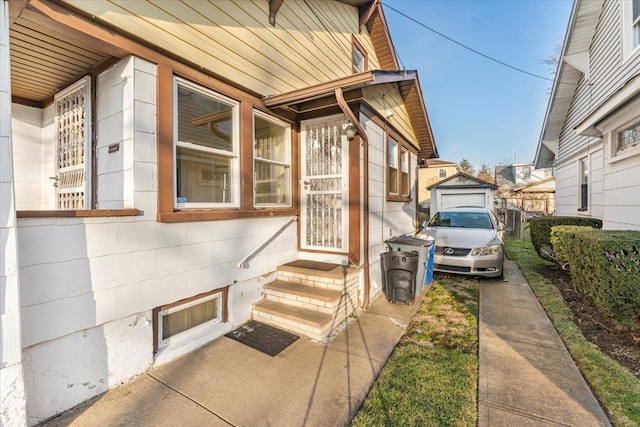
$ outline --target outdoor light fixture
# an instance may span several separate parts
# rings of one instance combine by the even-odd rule
[[[354,125],[350,122],[349,122],[345,128],[345,133],[348,139],[351,140],[354,138],[357,132],[357,130]]]

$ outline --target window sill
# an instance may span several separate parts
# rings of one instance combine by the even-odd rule
[[[141,212],[137,209],[97,209],[93,210],[20,210],[16,211],[17,218],[78,218],[101,217],[114,217],[139,216]]]
[[[610,164],[630,158],[635,156],[640,155],[640,147],[633,147],[635,148],[630,148],[621,151],[612,156],[611,158],[606,160],[606,164]]]
[[[386,197],[386,201],[391,202],[411,202],[412,198],[407,196],[391,195],[387,195]]]
[[[269,217],[290,216],[299,214],[299,210],[292,208],[286,208],[282,209],[272,209],[266,210],[264,209],[247,211],[239,210],[180,210],[172,212],[158,213],[158,221],[167,223],[176,222],[208,221],[249,218]]]

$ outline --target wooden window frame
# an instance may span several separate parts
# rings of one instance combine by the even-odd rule
[[[161,312],[177,307],[188,304],[211,297],[217,297],[219,293],[220,303],[220,311],[219,316],[220,322],[224,323],[228,321],[228,300],[229,286],[217,289],[197,295],[155,308],[152,311],[153,335],[153,354],[157,353],[160,348],[160,337],[159,339],[160,326],[159,321]]]
[[[187,203],[186,209],[204,209],[237,208],[240,204],[240,169],[239,165],[240,159],[240,153],[238,127],[240,103],[216,92],[183,78],[174,76],[174,116],[173,120],[174,126],[174,147],[173,151],[174,161],[173,171],[177,170],[177,147],[188,145],[189,149],[201,152],[208,152],[227,159],[230,163],[230,202],[203,202]],[[222,114],[210,114],[202,118],[192,120],[192,124],[201,124],[209,122],[216,116],[222,119],[232,118],[232,138],[230,150],[216,149],[212,150],[198,144],[185,143],[180,141],[176,123],[179,115],[177,93],[180,86],[230,107],[230,111]],[[178,210],[178,186],[177,179],[174,179],[174,208]]]
[[[288,170],[288,176],[286,180],[289,186],[286,203],[257,203],[256,200],[258,194],[256,193],[257,183],[256,181],[253,186],[254,198],[253,204],[256,209],[261,208],[263,209],[277,207],[292,207],[292,194],[293,186],[291,177],[292,173],[291,166],[293,154],[291,151],[291,125],[284,122],[272,116],[255,109],[253,115],[253,121],[254,125],[253,130],[253,145],[254,149],[252,153],[253,158],[254,170],[253,176],[256,177],[256,163],[260,162],[273,165],[282,166]],[[286,142],[285,140],[286,148],[285,159],[281,160],[262,158],[257,156],[255,150],[256,146],[255,127],[255,121],[256,117],[289,130]]]
[[[385,184],[386,200],[396,202],[410,202],[411,200],[412,175],[411,170],[411,154],[414,150],[400,135],[388,129],[385,141],[385,171],[386,169]],[[397,149],[398,153],[397,158],[397,163],[395,171],[397,184],[396,193],[390,192],[389,183],[390,176],[393,172],[391,166],[389,163],[389,152],[388,152],[390,140],[392,140],[397,143]],[[408,178],[409,186],[407,194],[402,194],[402,184],[401,157],[403,150],[406,151],[408,158],[409,176]]]
[[[297,182],[298,158],[293,153],[298,153],[298,131],[291,122],[275,116],[261,105],[259,98],[238,90],[229,91],[227,85],[194,70],[177,70],[169,65],[159,64],[157,69],[158,153],[158,210],[157,221],[162,222],[175,222],[204,221],[275,216],[299,215],[298,188],[292,183]],[[239,102],[239,140],[240,194],[239,207],[228,207],[195,209],[175,208],[174,203],[174,124],[173,120],[174,106],[173,80],[175,75],[229,98]],[[292,202],[291,206],[281,207],[277,206],[255,207],[253,195],[254,182],[253,173],[254,164],[253,151],[253,118],[254,110],[258,110],[291,125],[291,196]]]
[[[352,55],[351,59],[352,67],[352,72],[355,74],[367,71],[369,70],[368,58],[368,54],[366,50],[353,34],[352,36]],[[363,57],[362,62],[363,60],[363,70],[356,70],[354,62],[356,52],[360,53]]]

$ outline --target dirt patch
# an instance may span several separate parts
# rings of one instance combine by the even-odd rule
[[[602,314],[587,300],[576,292],[571,281],[570,273],[555,266],[546,265],[539,268],[538,272],[554,284],[560,291],[574,314],[577,325],[581,330],[586,339],[606,354],[628,368],[636,377],[640,379],[640,332],[627,329],[615,323],[607,316]]]

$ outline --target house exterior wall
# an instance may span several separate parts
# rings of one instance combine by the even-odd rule
[[[21,329],[20,297],[17,249],[16,224],[11,136],[11,118],[10,74],[8,61],[2,60],[0,64],[0,249],[0,293],[2,301],[0,307],[0,426],[22,426],[26,424],[25,397],[20,336]],[[9,54],[9,35],[8,2],[2,1],[0,5],[0,58],[7,58]]]
[[[407,109],[399,91],[395,85],[377,85],[363,88],[363,94],[368,103],[383,117],[387,118],[389,122],[401,132],[414,146],[418,147],[419,143],[413,129]]]
[[[362,114],[360,118],[366,131],[368,140],[369,180],[367,184],[369,188],[369,230],[363,230],[369,234],[370,289],[372,299],[382,291],[382,284],[380,254],[386,251],[384,242],[393,236],[416,232],[415,215],[415,198],[417,194],[417,177],[416,173],[417,165],[417,155],[411,153],[410,158],[410,179],[412,183],[411,202],[392,202],[386,200],[385,147],[386,136],[384,130],[373,121]]]
[[[379,63],[366,28],[360,32],[358,11],[355,7],[337,2],[290,0],[283,3],[277,16],[275,28],[269,24],[269,1],[254,1],[197,2],[193,8],[181,2],[157,2],[150,8],[146,2],[117,3],[106,1],[67,0],[68,4],[139,37],[206,69],[213,70],[221,77],[262,95],[271,95],[290,91],[352,74],[352,34],[368,53],[369,69],[380,69]],[[332,30],[329,34],[316,15]]]
[[[252,305],[262,298],[263,286],[277,266],[297,258],[297,234],[295,225],[290,226],[252,260],[248,269],[237,269],[236,264],[259,244],[270,238],[288,219],[283,217],[166,224],[157,222],[157,183],[155,93],[155,66],[139,59],[128,57],[112,68],[102,81],[114,81],[100,88],[110,94],[98,106],[99,127],[110,134],[100,134],[111,143],[121,141],[120,151],[111,154],[102,152],[106,142],[99,147],[99,162],[115,162],[121,169],[115,168],[114,180],[117,194],[132,194],[132,202],[142,213],[136,217],[64,218],[35,218],[18,220],[19,273],[21,278],[22,342],[25,362],[28,370],[27,385],[29,423],[34,424],[119,384],[145,371],[153,362],[151,309],[229,285],[229,321],[218,323],[198,346],[216,338],[249,319]],[[192,348],[170,350],[157,356],[165,362]],[[69,354],[82,354],[82,360],[75,363]],[[131,178],[126,176],[132,164]]]
[[[631,57],[625,58],[622,47],[621,14],[621,2],[612,0],[606,0],[597,26],[589,53],[590,79],[586,81],[584,76],[580,79],[560,137],[559,151],[555,163],[561,163],[572,158],[592,142],[592,138],[577,135],[574,129],[585,119],[587,115],[609,98],[640,70],[640,51],[636,51]]]
[[[590,65],[589,81],[582,76],[567,114],[560,137],[558,154],[555,163],[557,182],[557,215],[584,215],[603,219],[603,228],[608,229],[640,229],[640,220],[636,214],[640,206],[640,186],[638,179],[640,175],[640,157],[636,155],[622,160],[612,159],[614,151],[607,135],[603,138],[578,135],[575,130],[593,111],[616,93],[634,76],[640,71],[640,50],[636,49],[630,56],[623,48],[623,37],[621,24],[622,2],[606,0],[604,4],[589,53]],[[587,211],[578,211],[579,204],[578,189],[578,159],[589,157],[589,207]]]

